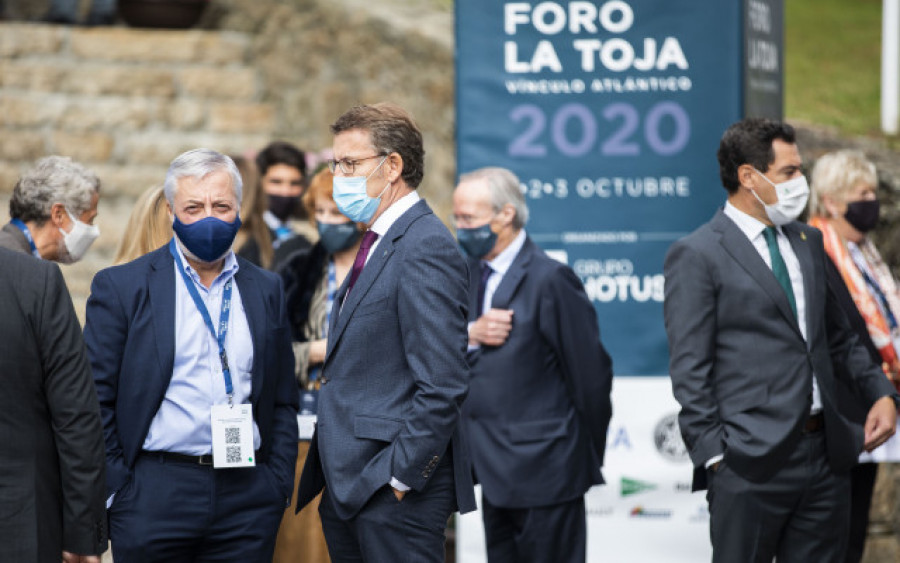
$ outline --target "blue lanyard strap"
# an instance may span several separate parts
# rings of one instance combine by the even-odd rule
[[[25,237],[31,248],[32,255],[37,258],[42,258],[36,247],[36,245],[28,227],[24,222],[17,218],[14,218],[9,222],[21,230]]]
[[[178,269],[190,294],[208,329],[217,342],[226,391],[228,395],[230,405],[233,394],[233,387],[227,355],[224,345],[228,329],[228,323],[230,311],[233,279],[229,279],[225,284],[219,321],[218,333],[213,324],[207,308],[191,278],[182,266],[173,238],[170,242],[169,249],[174,259]]]

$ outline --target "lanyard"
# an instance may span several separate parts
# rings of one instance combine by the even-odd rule
[[[9,222],[21,230],[30,246],[32,255],[37,258],[41,258],[41,256],[37,249],[33,238],[26,224],[18,218],[14,218]]]
[[[217,340],[220,361],[230,406],[232,404],[233,388],[226,350],[224,346],[228,328],[228,323],[230,310],[233,278],[228,280],[225,284],[220,315],[218,334],[213,324],[207,308],[192,280],[181,264],[173,238],[170,242],[169,249],[183,278],[186,287],[212,336]]]

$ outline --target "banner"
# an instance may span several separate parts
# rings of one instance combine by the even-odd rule
[[[722,131],[742,115],[741,1],[661,0],[541,2],[457,0],[457,105],[458,169],[461,173],[485,166],[505,166],[519,175],[532,214],[526,230],[538,244],[573,267],[598,310],[602,339],[613,357],[617,375],[667,375],[667,347],[662,320],[663,258],[670,244],[709,219],[727,195],[718,178],[716,152]]]

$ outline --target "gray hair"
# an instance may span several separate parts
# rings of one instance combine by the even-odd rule
[[[78,217],[90,209],[93,195],[100,192],[100,180],[93,172],[68,157],[54,155],[42,158],[18,180],[14,188],[9,207],[10,217],[25,222],[35,221],[40,226],[50,218],[52,206],[58,203],[62,204],[68,212]]]
[[[174,197],[177,187],[178,180],[187,177],[201,179],[211,173],[223,170],[229,173],[231,177],[235,195],[240,205],[242,198],[242,177],[233,160],[228,156],[211,149],[197,148],[183,153],[174,159],[170,165],[165,178],[164,189],[165,196],[170,206],[174,209]]]
[[[460,175],[460,183],[481,180],[485,181],[489,188],[492,206],[495,213],[499,212],[507,204],[512,205],[515,211],[515,216],[512,223],[514,229],[522,229],[528,221],[529,211],[517,176],[509,170],[501,167],[485,167]]]
[[[817,160],[813,168],[810,188],[810,213],[814,216],[826,217],[828,213],[823,201],[825,194],[841,200],[848,195],[851,189],[860,183],[864,183],[877,187],[878,182],[876,170],[874,164],[866,158],[862,152],[857,150],[840,150],[823,155]]]

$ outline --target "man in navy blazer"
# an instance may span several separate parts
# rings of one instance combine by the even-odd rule
[[[109,516],[114,558],[118,561],[271,561],[277,530],[292,489],[296,455],[298,394],[293,377],[293,358],[279,278],[235,256],[230,247],[240,223],[241,177],[230,158],[207,148],[182,153],[171,163],[164,186],[176,236],[169,244],[130,263],[103,270],[95,276],[87,306],[85,337],[101,408],[106,445]],[[222,429],[224,438],[217,439],[217,429]],[[216,447],[225,455],[211,455]]]
[[[352,270],[336,295],[331,317],[319,399],[318,423],[298,488],[298,511],[325,487],[319,510],[332,562],[359,561],[393,563],[398,561],[437,562],[444,561],[444,528],[453,510],[473,511],[475,502],[467,454],[458,431],[460,408],[468,388],[466,352],[467,267],[452,237],[415,190],[423,178],[423,149],[421,133],[405,110],[390,104],[352,107],[332,125],[334,157],[334,200],[344,215],[368,226]]]
[[[611,406],[612,365],[600,341],[597,317],[579,279],[569,267],[548,257],[524,232],[529,213],[516,175],[503,168],[484,168],[462,175],[453,197],[453,209],[459,243],[470,257],[469,316],[469,353],[472,370],[471,390],[463,407],[462,427],[472,456],[475,478],[481,483],[488,558],[490,563],[547,562],[585,562],[586,553],[586,524],[584,494],[592,485],[603,483],[601,473]]]

